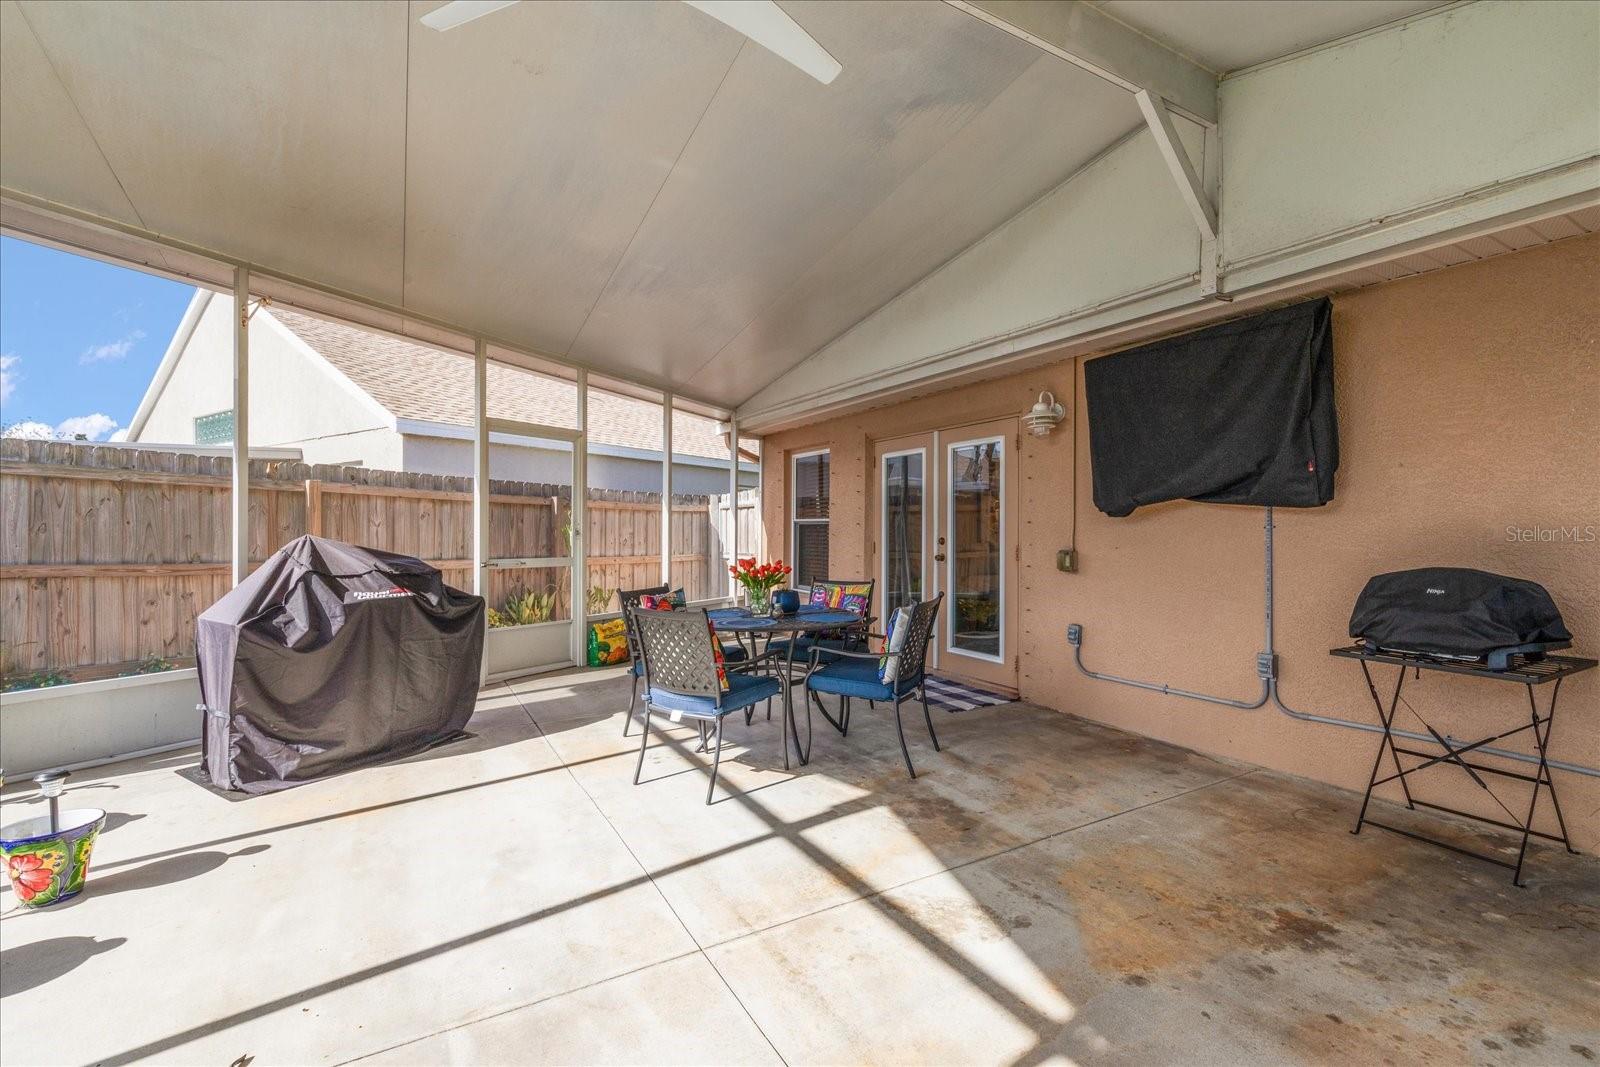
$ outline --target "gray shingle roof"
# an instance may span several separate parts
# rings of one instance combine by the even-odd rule
[[[267,312],[397,417],[468,426],[472,423],[472,365],[469,358],[274,307]],[[489,416],[570,428],[575,426],[576,384],[491,362],[488,368]],[[590,443],[660,452],[662,445],[660,406],[591,388],[589,395],[589,433]],[[673,420],[673,453],[727,461],[728,450],[714,420],[678,411]]]

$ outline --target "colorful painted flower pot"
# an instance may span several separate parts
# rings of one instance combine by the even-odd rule
[[[42,907],[71,898],[84,889],[93,845],[106,820],[106,813],[100,809],[85,808],[62,811],[59,818],[59,829],[52,833],[48,814],[10,824],[0,829],[0,852],[18,902],[25,907]]]

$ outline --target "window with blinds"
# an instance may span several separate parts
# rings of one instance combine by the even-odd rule
[[[790,511],[792,527],[790,564],[793,568],[792,584],[802,588],[829,576],[828,547],[830,488],[829,454],[826,450],[797,454],[792,457]]]

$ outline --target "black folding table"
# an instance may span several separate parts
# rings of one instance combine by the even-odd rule
[[[1514,886],[1522,887],[1521,874],[1530,836],[1558,842],[1573,854],[1548,763],[1548,746],[1561,683],[1566,677],[1598,666],[1595,659],[1550,654],[1539,659],[1516,656],[1508,670],[1494,671],[1479,663],[1391,651],[1369,651],[1363,643],[1329,650],[1332,656],[1358,660],[1384,730],[1354,831],[1357,835],[1366,824],[1512,869]],[[1423,725],[1444,754],[1436,754],[1398,745],[1393,730],[1407,671],[1431,670],[1525,685],[1528,698],[1529,720],[1513,728],[1467,743],[1446,737],[1424,720]],[[1366,813],[1375,787],[1394,781],[1399,781],[1409,809],[1428,808],[1519,832],[1521,843],[1515,864],[1370,818]],[[1506,813],[1510,821],[1486,817],[1415,798],[1406,779],[1428,768],[1452,765],[1469,775]],[[1525,731],[1532,731],[1538,758],[1536,774],[1526,774],[1462,758],[1475,750]],[[1520,819],[1487,785],[1482,773],[1532,783],[1526,816]],[[1392,664],[1398,668],[1393,694],[1386,710],[1368,664]],[[1541,790],[1548,790],[1559,834],[1535,830],[1533,824]],[[1546,710],[1540,714],[1534,687],[1554,681]],[[1394,765],[1394,772],[1379,778],[1386,752]],[[1413,766],[1403,766],[1401,756],[1423,761]]]

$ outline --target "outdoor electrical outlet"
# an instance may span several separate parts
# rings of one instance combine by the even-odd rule
[[[1076,557],[1075,548],[1059,549],[1056,558],[1056,565],[1059,571],[1066,573],[1074,573],[1076,569]]]

